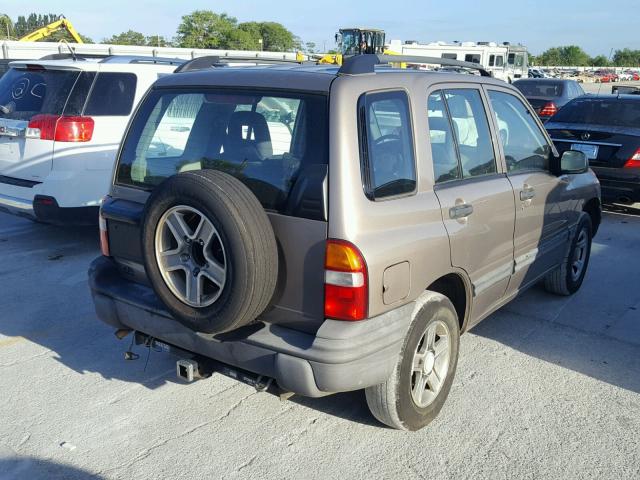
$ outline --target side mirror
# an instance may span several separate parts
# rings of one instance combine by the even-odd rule
[[[560,169],[562,174],[577,174],[587,172],[589,167],[588,160],[584,152],[573,150],[568,150],[563,153],[560,162]]]

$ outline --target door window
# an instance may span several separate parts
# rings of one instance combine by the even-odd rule
[[[438,183],[461,178],[458,158],[453,131],[450,120],[441,91],[436,91],[429,96],[428,103],[428,117],[430,140],[435,182]]]
[[[469,178],[496,173],[497,169],[488,121],[479,91],[474,89],[451,89],[443,91],[436,91],[429,96],[428,105],[428,114],[434,173],[436,183],[462,178]]]
[[[495,64],[496,67],[502,67],[504,64],[504,57],[500,55],[496,57]]]
[[[533,119],[530,112],[523,103],[515,96],[502,92],[491,90],[489,96],[498,124],[500,136],[504,151],[508,172],[524,170],[548,170],[551,148],[537,124]]]
[[[413,141],[411,129],[410,113],[407,94],[400,91],[366,94],[361,98],[359,107],[362,160],[362,175],[366,194],[371,200],[413,192],[416,185],[416,180]]]

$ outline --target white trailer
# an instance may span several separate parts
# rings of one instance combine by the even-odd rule
[[[528,53],[526,47],[519,45],[512,45],[507,42],[500,44],[493,42],[457,42],[453,43],[437,42],[422,44],[412,41],[403,42],[399,40],[392,40],[387,47],[392,52],[404,55],[437,57],[470,62],[480,64],[495,77],[510,83],[519,78],[528,78]]]

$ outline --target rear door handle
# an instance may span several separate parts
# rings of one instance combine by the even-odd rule
[[[467,217],[473,213],[473,206],[469,204],[461,204],[453,207],[449,209],[449,215],[451,219],[461,219]]]
[[[523,201],[530,200],[535,197],[535,189],[532,187],[528,186],[524,186],[522,190],[520,192],[520,200]]]

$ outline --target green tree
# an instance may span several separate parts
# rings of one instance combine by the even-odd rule
[[[106,38],[101,42],[106,44],[127,45],[131,45],[142,46],[147,45],[147,37],[143,34],[139,32],[131,30],[126,31],[119,34],[113,36],[109,38]]]
[[[161,35],[152,35],[146,37],[146,45],[150,46],[161,47],[169,47],[173,46],[172,42],[165,37]]]
[[[64,17],[64,15],[58,14],[40,14],[32,13],[27,16],[18,16],[13,28],[13,36],[18,39],[38,29],[48,25]],[[69,33],[64,29],[52,33],[50,36],[42,38],[40,41],[44,41],[55,42],[63,40],[73,42],[74,40]],[[92,43],[91,39],[79,33],[82,40],[86,43]]]
[[[571,45],[551,48],[542,53],[537,59],[541,66],[586,66],[590,64],[590,57],[580,46]]]
[[[0,14],[0,38],[11,39],[15,37],[14,30],[14,25],[12,19],[8,15],[4,14]]]
[[[316,45],[314,42],[306,42],[305,45],[306,52],[311,54],[315,53]]]
[[[259,49],[260,45],[259,40],[262,40],[262,49],[266,51],[291,51],[295,49],[296,45],[296,39],[293,34],[281,24],[276,22],[245,22],[238,25],[238,29],[242,31],[247,32],[254,41],[253,46],[249,49]]]
[[[597,56],[592,58],[590,62],[592,66],[601,67],[605,67],[610,65],[610,63],[607,57],[603,55],[599,55]]]
[[[613,56],[613,61],[614,65],[619,66],[623,66],[636,67],[640,66],[640,50],[633,50],[626,48],[622,50],[616,50]]]
[[[177,40],[178,46],[188,48],[229,48],[230,42],[235,42],[241,40],[238,38],[232,38],[231,32],[237,29],[237,19],[229,16],[226,13],[218,14],[208,10],[198,10],[187,15],[183,16],[177,31]]]

